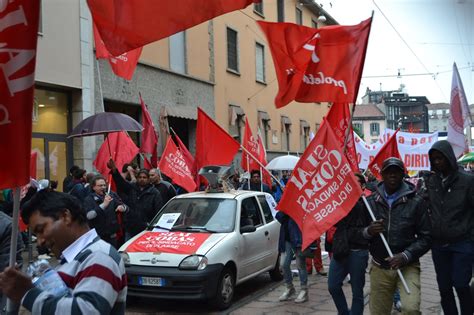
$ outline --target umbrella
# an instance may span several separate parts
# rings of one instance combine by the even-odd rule
[[[267,169],[272,170],[293,170],[299,160],[299,157],[291,155],[287,155],[283,156],[277,157],[270,161],[266,166]]]
[[[68,138],[73,137],[91,136],[94,135],[105,134],[113,132],[128,131],[139,132],[143,130],[143,126],[131,117],[125,114],[112,112],[102,112],[89,117],[80,122],[73,130],[69,135]]]
[[[474,163],[474,152],[470,152],[466,154],[459,159],[458,162],[462,164],[473,163]]]

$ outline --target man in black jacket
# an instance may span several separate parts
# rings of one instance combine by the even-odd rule
[[[149,223],[163,206],[163,202],[160,194],[158,190],[150,184],[149,178],[149,174],[147,170],[139,170],[136,175],[137,179],[135,183],[130,183],[125,180],[118,171],[112,158],[107,165],[112,171],[112,175],[117,187],[117,191],[122,200],[129,207],[129,211],[126,213],[124,222],[125,228],[125,242],[145,229]]]
[[[469,283],[472,275],[472,266],[474,254],[474,177],[458,168],[453,150],[449,142],[443,140],[435,143],[429,151],[431,167],[434,172],[426,181],[428,200],[432,224],[432,235],[433,239],[432,256],[437,276],[437,280],[441,297],[442,308],[445,314],[458,314],[452,287],[454,286],[460,302],[461,314],[473,314],[473,302],[470,295]]]
[[[332,246],[333,256],[330,262],[328,281],[328,288],[339,314],[347,314],[362,315],[364,308],[364,295],[365,275],[368,262],[368,241],[363,235],[363,231],[370,223],[370,216],[361,198],[346,217],[336,224],[337,229],[334,235]],[[352,303],[350,311],[342,288],[344,279],[350,274],[352,294]],[[364,191],[366,182],[364,176],[360,174],[355,174],[362,188]]]
[[[155,168],[153,168],[149,171],[150,183],[159,191],[163,201],[163,204],[165,204],[176,195],[176,190],[171,183],[165,180],[163,180],[160,169]]]
[[[105,178],[100,175],[93,178],[91,182],[92,190],[90,194],[84,199],[84,207],[90,228],[95,228],[101,239],[107,242],[116,248],[118,248],[117,233],[120,227],[117,218],[117,212],[124,213],[128,208],[114,192],[107,193],[107,184]]]
[[[403,181],[404,173],[404,164],[399,158],[387,158],[382,165],[382,182],[378,184],[377,189],[368,199],[369,204],[377,220],[371,223],[364,233],[370,240],[369,250],[372,256],[372,267],[370,271],[371,286],[370,291],[370,310],[372,314],[391,314],[392,301],[395,290],[399,288],[402,306],[402,313],[407,314],[420,314],[420,267],[419,258],[427,252],[431,246],[430,223],[422,198],[417,195],[413,184]],[[411,293],[406,293],[397,274],[397,269],[400,269],[407,283]],[[382,231],[394,255],[391,259],[379,235]]]

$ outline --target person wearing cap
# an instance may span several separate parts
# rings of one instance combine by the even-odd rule
[[[376,218],[363,232],[365,237],[369,239],[369,250],[372,257],[372,266],[370,270],[370,300],[369,307],[372,314],[391,314],[392,299],[397,286],[400,292],[403,314],[420,314],[420,303],[421,299],[420,286],[420,267],[419,258],[430,249],[431,243],[430,223],[423,199],[417,195],[414,185],[403,180],[405,172],[404,164],[400,159],[391,157],[385,160],[382,165],[382,181],[377,185],[376,190],[368,198],[368,202]],[[411,293],[407,294],[397,273],[398,268],[402,272]],[[383,233],[394,256],[390,257],[383,243],[379,233]]]
[[[474,258],[474,177],[458,167],[455,154],[450,143],[445,140],[435,142],[429,151],[432,174],[426,180],[427,199],[429,206],[432,228],[433,243],[432,248],[432,257],[437,276],[437,280],[441,298],[441,304],[445,314],[458,314],[453,288],[454,287],[458,296],[461,314],[473,314],[473,301],[471,297],[469,285],[472,274],[472,265]]]

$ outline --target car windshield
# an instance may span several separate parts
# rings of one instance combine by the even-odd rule
[[[170,201],[160,212],[158,216],[153,219],[151,226],[156,229],[173,230],[183,230],[197,232],[226,233],[234,231],[236,204],[236,200],[232,199],[206,198],[177,198]]]

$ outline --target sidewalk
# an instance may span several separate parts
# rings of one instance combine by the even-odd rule
[[[284,282],[275,289],[270,291],[251,302],[230,313],[234,315],[261,314],[270,314],[274,315],[281,314],[319,314],[323,315],[337,314],[337,310],[327,289],[327,277],[313,274],[308,276],[309,296],[309,301],[301,304],[297,304],[292,301],[280,302],[277,300],[284,290]],[[430,252],[421,258],[421,314],[441,314],[441,310],[440,299],[437,287],[436,276]],[[368,300],[370,297],[370,285],[369,276],[367,272],[365,289],[366,297],[366,307],[363,314],[370,314],[368,307]],[[343,289],[349,304],[351,300],[351,291],[350,284],[345,283]],[[328,261],[324,258],[323,263],[328,271]],[[298,278],[294,278],[294,282],[297,289],[299,283]],[[400,314],[395,311],[391,314]]]

